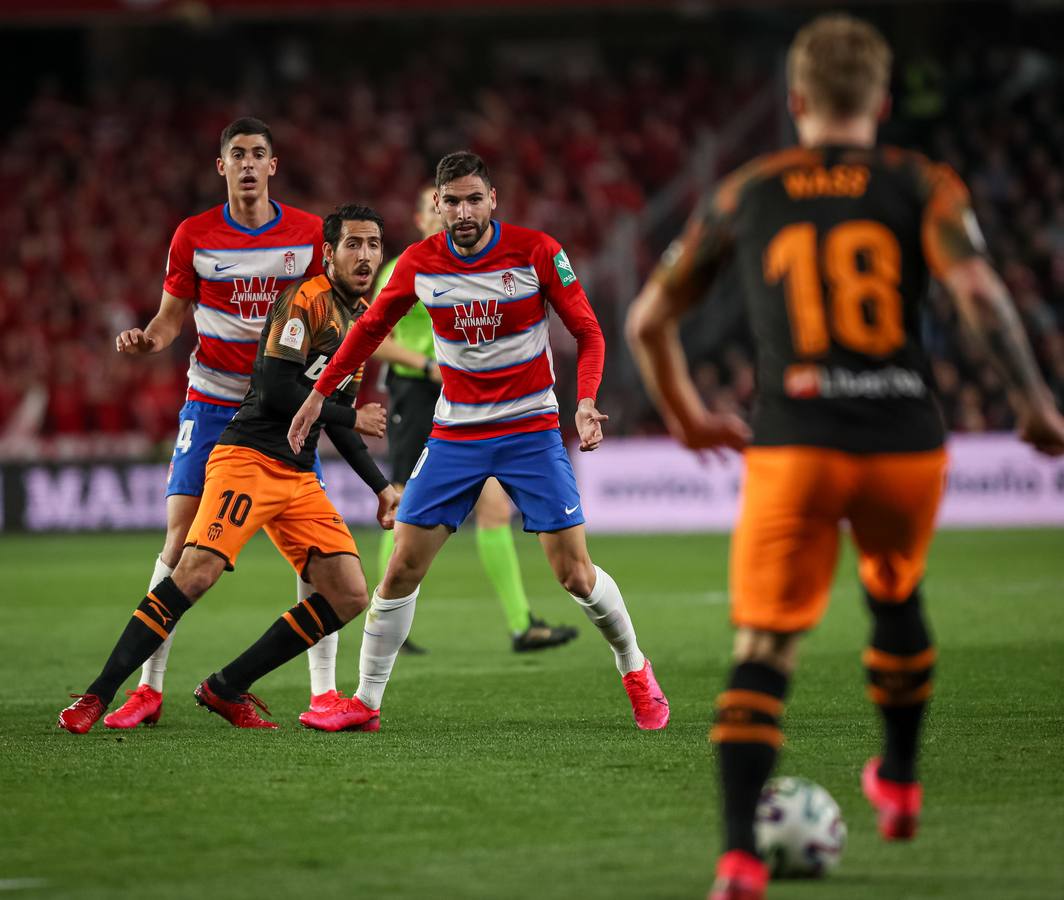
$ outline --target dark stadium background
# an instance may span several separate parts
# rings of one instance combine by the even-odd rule
[[[376,205],[386,219],[390,255],[414,239],[410,204],[440,154],[468,146],[487,158],[499,189],[500,216],[551,232],[567,248],[607,334],[608,358],[600,405],[610,416],[610,436],[660,434],[662,427],[640,388],[620,331],[626,306],[699,195],[720,174],[750,155],[792,140],[782,89],[783,52],[792,33],[818,6],[810,4],[669,2],[419,3],[120,0],[8,0],[0,8],[0,58],[5,104],[0,157],[0,454],[7,529],[26,527],[26,463],[109,464],[129,495],[127,464],[168,460],[194,335],[191,323],[172,348],[148,360],[120,357],[112,350],[114,333],[149,320],[157,306],[168,241],[179,220],[225,199],[213,166],[219,129],[237,115],[256,114],[273,125],[280,165],[271,196],[320,213],[351,199]],[[950,162],[970,184],[993,258],[1010,286],[1049,383],[1064,400],[1064,3],[1028,2],[855,4],[881,27],[896,49],[894,116],[883,135]],[[926,315],[926,335],[946,416],[955,433],[1008,431],[1013,419],[998,377],[953,330],[951,306],[935,292]],[[739,291],[729,276],[683,331],[698,387],[714,409],[748,411],[755,382]],[[574,343],[556,327],[555,359],[565,423],[573,405]]]

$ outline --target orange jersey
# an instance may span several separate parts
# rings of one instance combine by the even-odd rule
[[[240,408],[220,438],[218,444],[250,447],[305,471],[312,470],[321,421],[315,423],[301,452],[295,455],[288,446],[287,433],[292,416],[275,417],[262,407],[261,390],[263,362],[268,357],[287,361],[304,367],[298,382],[308,394],[331,357],[339,347],[351,326],[369,307],[363,298],[350,299],[340,295],[325,274],[288,287],[279,297],[271,309],[261,335],[250,387]],[[363,372],[361,368],[341,383],[329,399],[350,406],[355,403]]]
[[[706,284],[730,258],[736,260],[757,351],[758,398],[753,420],[755,446],[810,445],[858,453],[925,451],[941,446],[945,430],[931,390],[930,365],[921,340],[921,318],[930,276],[942,277],[952,264],[983,251],[966,188],[951,168],[895,147],[793,148],[756,159],[726,178],[690,222],[681,241],[685,252],[668,277]]]

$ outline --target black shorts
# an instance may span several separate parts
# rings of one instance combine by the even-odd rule
[[[390,395],[387,431],[392,484],[403,484],[407,482],[432,430],[434,409],[441,390],[440,385],[426,379],[405,377],[389,372],[386,381]]]

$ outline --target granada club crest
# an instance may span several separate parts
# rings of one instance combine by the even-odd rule
[[[473,300],[468,305],[460,303],[455,304],[455,330],[462,332],[470,346],[475,346],[481,343],[494,341],[497,327],[501,324],[502,314],[498,310],[498,300],[494,298],[487,300]]]
[[[295,255],[293,251],[289,250],[284,253],[283,262],[283,270],[285,275],[295,275]]]
[[[515,275],[511,272],[506,272],[501,277],[503,289],[508,296],[512,297],[516,295],[517,289]]]

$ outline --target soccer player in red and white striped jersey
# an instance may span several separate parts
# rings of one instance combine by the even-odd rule
[[[359,688],[351,706],[354,719],[378,708],[398,650],[409,630],[420,583],[438,550],[471,511],[487,478],[495,476],[522,512],[525,531],[536,532],[557,578],[609,642],[640,729],[661,729],[668,723],[669,705],[637,643],[631,620],[616,582],[589,559],[575,477],[560,435],[547,318],[552,309],[578,341],[578,409],[575,420],[583,451],[593,451],[602,440],[602,416],[595,404],[604,358],[604,343],[597,319],[562,247],[549,235],[492,219],[497,197],[484,162],[473,153],[461,152],[444,156],[437,168],[435,201],[446,228],[403,252],[386,287],[352,330],[293,421],[289,436],[294,448],[301,445],[327,393],[371,354],[415,302],[424,303],[432,319],[436,357],[444,381],[431,436],[407,483],[397,516],[395,550],[374,596],[362,647]]]
[[[227,202],[181,221],[172,238],[159,312],[146,327],[129,329],[116,336],[116,347],[119,353],[138,355],[161,352],[177,338],[191,306],[198,340],[189,360],[187,401],[180,412],[178,433],[167,483],[167,532],[163,548],[156,561],[148,589],[173,574],[203,493],[206,459],[246,395],[261,331],[275,299],[289,283],[322,274],[322,218],[275,201],[269,197],[268,181],[278,168],[270,128],[258,118],[244,117],[231,122],[222,133],[216,168],[227,184]],[[163,682],[172,636],[145,662],[140,683],[123,706],[104,718],[108,728],[131,728],[142,722],[153,725],[161,715]],[[310,650],[312,708],[335,700],[335,634]],[[299,597],[305,600],[313,589],[297,578]]]

